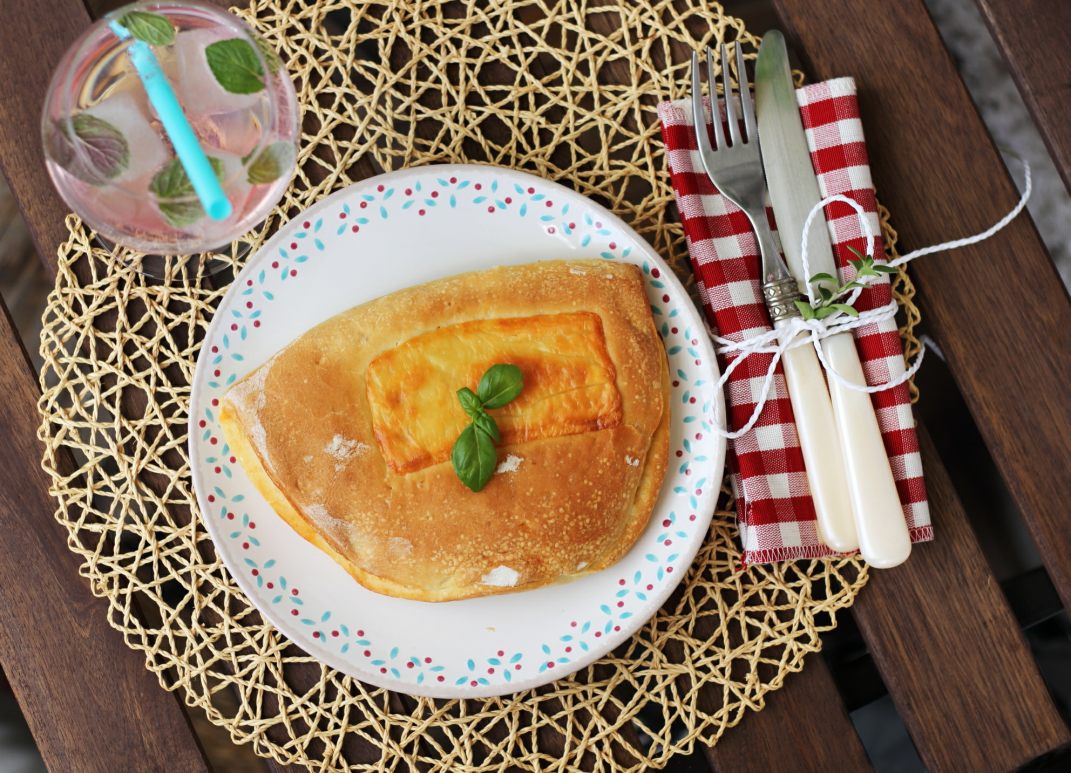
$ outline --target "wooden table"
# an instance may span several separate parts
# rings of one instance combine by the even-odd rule
[[[921,437],[938,540],[917,550],[906,566],[874,574],[850,613],[926,767],[935,770],[1012,769],[1047,754],[1054,770],[1071,765],[1064,748],[1071,736],[1046,689],[1016,618],[1048,603],[1047,613],[1071,603],[1071,429],[1071,304],[1031,221],[1022,216],[993,241],[918,263],[913,270],[928,331],[943,351],[956,386],[1042,558],[1045,570],[999,583],[971,526],[986,518],[985,506],[966,510],[935,448],[956,450],[955,442],[937,442],[948,429],[937,409],[923,429]],[[208,765],[177,698],[160,689],[135,652],[106,624],[107,603],[92,596],[54,519],[36,437],[38,385],[5,309],[0,321],[0,424],[6,428],[7,451],[0,481],[0,660],[47,764],[54,770],[207,770]],[[894,212],[903,250],[978,231],[1000,217],[1017,199],[1014,187],[921,0],[774,0],[779,18],[812,80],[851,72],[857,79],[879,196]],[[0,33],[0,162],[47,268],[54,273],[56,248],[66,237],[63,206],[47,178],[38,139],[39,110],[50,73],[69,44],[107,4],[77,0],[37,0],[7,9]],[[682,770],[866,770],[871,766],[845,709],[853,684],[836,685],[823,659],[814,655],[805,670],[711,749],[670,766]],[[1071,4],[1058,0],[976,0],[995,33],[1066,183],[1071,182],[1071,113],[1063,86],[1071,63]]]

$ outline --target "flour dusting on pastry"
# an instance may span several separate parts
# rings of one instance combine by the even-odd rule
[[[512,473],[518,471],[524,459],[521,457],[514,454],[509,454],[497,465],[495,472],[499,474],[506,473]]]
[[[502,565],[495,568],[486,574],[481,578],[481,582],[485,585],[496,587],[513,587],[517,585],[519,578],[519,573],[515,570],[507,566]]]

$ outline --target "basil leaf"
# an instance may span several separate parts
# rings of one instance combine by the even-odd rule
[[[474,419],[483,410],[481,401],[473,391],[466,387],[457,390],[457,395],[462,408],[469,417]]]
[[[816,319],[821,320],[825,319],[835,313],[835,309],[831,306],[823,307],[816,310],[815,315]]]
[[[160,14],[143,11],[132,11],[123,15],[119,20],[119,24],[126,28],[133,37],[153,45],[167,45],[173,42],[175,37],[175,29],[168,18]]]
[[[501,442],[501,434],[494,419],[481,409],[473,416],[473,424],[479,429],[487,433],[495,443]]]
[[[815,311],[813,307],[804,300],[795,300],[794,304],[801,314],[802,318],[807,321],[811,320],[815,318]]]
[[[209,66],[218,83],[228,92],[240,94],[248,94],[255,93],[265,88],[263,67],[252,45],[246,40],[239,38],[233,38],[210,44],[205,49],[205,55]]]
[[[263,149],[250,165],[247,172],[247,181],[252,184],[263,184],[272,182],[278,179],[288,171],[293,161],[294,153],[294,147],[292,143],[281,141],[277,141]]]
[[[150,182],[149,190],[156,197],[158,208],[169,224],[176,228],[183,228],[193,224],[205,214],[203,207],[198,199],[187,174],[178,158],[172,160],[159,171]],[[209,156],[208,160],[218,178],[222,179],[223,163],[220,159]]]
[[[497,461],[497,456],[492,438],[487,433],[473,425],[469,425],[461,434],[453,446],[451,458],[453,467],[458,477],[465,486],[475,492],[482,490],[492,477]]]
[[[259,36],[254,35],[253,38],[254,43],[264,59],[269,71],[272,75],[276,74],[282,67],[282,62],[277,52],[263,39]]]
[[[80,180],[95,185],[101,185],[121,174],[129,165],[129,145],[120,130],[110,123],[88,113],[75,114],[69,124],[61,121],[54,122],[47,138],[49,156],[58,164]]]
[[[486,371],[478,384],[477,393],[485,408],[492,409],[502,407],[517,397],[523,389],[523,378],[520,368],[511,364],[496,364]]]

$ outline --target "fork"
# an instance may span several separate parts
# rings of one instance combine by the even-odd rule
[[[745,212],[755,232],[761,255],[762,291],[773,327],[780,332],[782,343],[795,336],[793,319],[800,316],[794,302],[802,297],[798,284],[781,257],[767,220],[765,205],[765,178],[755,116],[741,48],[735,47],[743,128],[742,134],[736,112],[726,47],[721,44],[720,55],[728,138],[721,124],[712,51],[708,48],[706,54],[714,143],[713,147],[707,131],[698,54],[692,54],[692,106],[698,149],[705,170],[719,192]],[[827,545],[842,553],[859,548],[843,457],[825,378],[813,346],[799,346],[785,350],[782,359],[809,483],[817,515],[820,536]]]

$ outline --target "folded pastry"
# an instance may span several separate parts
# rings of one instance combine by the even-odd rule
[[[427,601],[442,601],[532,588],[601,570],[623,557],[645,529],[663,480],[668,454],[669,390],[666,358],[652,318],[640,271],[634,265],[603,261],[548,261],[455,276],[384,296],[336,316],[310,330],[230,389],[220,411],[223,433],[246,472],[271,505],[298,533],[325,551],[365,587],[389,595]],[[518,365],[525,381],[520,397],[490,413],[501,431],[496,472],[482,491],[472,492],[457,478],[451,463],[451,447],[469,421],[455,394],[463,386],[475,390],[482,373],[499,362]]]

